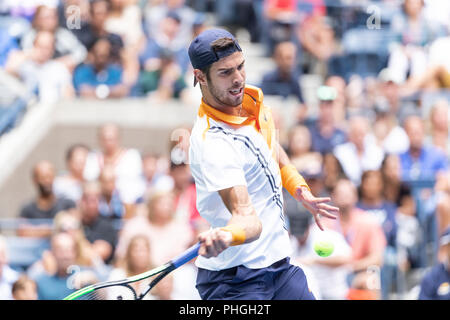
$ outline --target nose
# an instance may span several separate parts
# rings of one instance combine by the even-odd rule
[[[243,70],[239,70],[237,68],[234,74],[233,85],[236,86],[241,85],[245,80],[245,75]]]

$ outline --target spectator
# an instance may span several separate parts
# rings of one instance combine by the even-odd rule
[[[449,119],[449,110],[450,106],[446,100],[440,100],[434,104],[430,112],[430,123],[431,129],[426,139],[428,145],[432,145],[437,148],[444,152],[448,159],[450,156],[450,142]]]
[[[98,132],[98,139],[101,150],[92,152],[88,156],[84,172],[85,179],[89,181],[94,181],[99,178],[102,168],[107,165],[113,165],[116,178],[116,187],[124,203],[132,205],[143,194],[145,187],[142,182],[141,178],[142,174],[142,161],[141,156],[138,150],[131,148],[126,148],[121,145],[121,132],[119,126],[109,123],[101,126]]]
[[[385,110],[376,109],[376,118],[373,124],[373,129],[374,135],[376,139],[377,144],[382,148],[385,153],[393,154],[399,154],[404,152],[408,149],[409,145],[409,141],[407,136],[404,130],[398,123],[397,119],[395,115]]]
[[[18,233],[22,236],[43,237],[48,237],[50,234],[50,226],[45,223],[33,223],[33,220],[40,219],[52,220],[58,211],[74,209],[76,205],[72,200],[56,196],[53,187],[55,172],[54,167],[52,163],[44,160],[35,164],[32,171],[32,178],[37,191],[37,197],[23,207],[20,212],[20,217],[27,220],[19,227]]]
[[[273,59],[276,65],[276,69],[264,75],[260,86],[265,95],[279,95],[286,99],[290,96],[294,96],[298,103],[299,114],[298,121],[301,122],[305,119],[307,111],[307,107],[305,106],[302,91],[299,83],[301,72],[298,68],[297,59],[297,46],[292,42],[285,41],[277,44],[274,50]]]
[[[336,94],[330,96],[334,96],[333,105],[334,122],[342,129],[346,122],[347,116],[347,107],[348,99],[347,95],[348,93],[347,88],[347,84],[346,80],[342,77],[337,75],[330,75],[325,78],[324,85],[325,86],[335,89]],[[325,93],[324,97],[326,98],[327,96]],[[324,93],[328,92],[325,89]],[[319,96],[319,101],[321,100]]]
[[[102,259],[105,263],[109,263],[112,260],[118,237],[118,233],[114,226],[113,222],[108,218],[101,217],[99,210],[100,194],[101,193],[99,185],[95,182],[89,182],[84,185],[82,198],[79,204],[79,208],[80,210],[82,227],[87,240],[92,244],[93,249]]]
[[[120,219],[126,217],[126,212],[125,207],[122,201],[118,191],[116,187],[116,178],[113,166],[107,165],[103,169],[100,175],[99,179],[101,190],[101,194],[100,198],[99,209],[100,215],[107,218],[116,219]]]
[[[368,170],[377,170],[380,168],[384,155],[384,153],[382,149],[376,145],[374,136],[370,132],[370,125],[368,120],[363,117],[355,116],[349,120],[348,139],[349,141],[344,144],[336,146],[333,152],[336,157],[339,161],[346,175],[354,184],[359,185],[363,171]]]
[[[448,227],[441,237],[439,243],[445,253],[445,259],[435,265],[427,272],[422,280],[420,287],[419,300],[450,300],[450,238],[450,227]]]
[[[361,184],[359,190],[359,200],[357,204],[357,207],[369,214],[371,214],[383,229],[387,241],[387,245],[393,249],[396,247],[396,231],[397,227],[395,217],[396,208],[395,204],[388,201],[387,202],[383,195],[384,185],[382,174],[379,170],[368,170],[363,173],[361,179]]]
[[[385,200],[383,194],[384,184],[381,171],[375,170],[370,170],[363,173],[361,179],[361,184],[359,190],[359,200],[357,204],[358,208],[373,216],[377,222],[382,227],[387,243],[384,255],[384,262],[381,269],[381,282],[382,298],[386,300],[395,280],[395,271],[397,267],[397,261],[396,257],[397,243],[396,235],[397,231],[397,225],[395,216],[397,208],[394,203]]]
[[[176,44],[179,48],[183,47],[187,48],[192,38],[192,32],[197,16],[196,12],[191,8],[185,4],[186,0],[164,0],[166,1],[161,1],[155,5],[148,1],[144,9],[144,26],[145,32],[148,38],[155,39],[158,37],[158,27],[162,20],[166,18],[169,12],[176,13],[180,19],[180,25],[179,30],[174,41],[174,45]]]
[[[419,90],[433,91],[450,88],[450,60],[448,56],[441,53],[449,51],[450,45],[450,36],[447,36],[436,39],[431,45],[429,49],[429,59],[427,67],[422,73],[411,76],[403,87],[401,92],[404,96],[413,94]]]
[[[137,4],[126,0],[110,0],[110,8],[108,17],[105,22],[105,28],[108,32],[117,34],[121,36],[125,47],[131,52],[137,53],[141,51],[144,43],[144,35],[142,27],[142,16],[141,11]]]
[[[84,182],[83,173],[87,156],[89,152],[89,148],[82,144],[73,144],[67,150],[65,159],[67,171],[57,176],[54,181],[54,191],[56,196],[67,198],[77,203],[81,197],[82,191],[82,186]]]
[[[382,174],[384,187],[383,190],[383,197],[388,201],[392,203],[397,203],[400,190],[402,184],[401,177],[401,168],[400,159],[398,155],[394,154],[386,154],[382,162],[380,170]]]
[[[53,235],[51,241],[51,250],[56,262],[56,271],[54,274],[42,273],[33,279],[37,284],[39,300],[60,300],[73,292],[76,288],[69,284],[72,277],[69,272],[69,267],[76,265],[76,246],[74,238],[67,233],[58,233]],[[76,275],[81,282],[82,279],[82,271]],[[87,281],[88,277],[86,271],[84,280]],[[85,286],[80,282],[79,287]]]
[[[121,280],[125,278],[134,276],[147,271],[155,267],[151,260],[149,239],[146,235],[138,234],[131,238],[124,256],[122,260],[118,261],[118,266],[111,271],[108,281]],[[136,292],[137,295],[144,293],[152,279],[150,278],[130,284]],[[116,300],[121,291],[115,287],[111,287],[107,292],[107,299],[112,300]],[[145,297],[145,299],[155,299],[150,292]]]
[[[148,153],[143,155],[142,160],[142,168],[143,166],[142,175],[142,179],[146,189],[142,199],[148,194],[149,194],[154,190],[172,190],[174,183],[172,177],[161,170],[159,163],[162,159],[155,154]]]
[[[416,201],[414,198],[410,187],[406,185],[402,185],[398,196],[396,217],[396,221],[398,226],[397,235],[397,253],[399,270],[408,275],[411,270],[419,268],[421,265],[421,244],[423,240],[423,230],[418,219],[416,209]]]
[[[55,43],[54,47],[55,51],[53,57],[62,63],[71,71],[86,58],[87,52],[83,45],[78,40],[75,35],[68,30],[59,26],[58,17],[56,8],[55,8],[42,5],[37,7],[35,14],[33,18],[32,27],[22,38],[21,45],[22,49],[28,49],[32,48],[36,36],[39,31],[44,31],[49,32],[54,35]]]
[[[10,54],[5,66],[6,71],[22,80],[30,93],[37,93],[40,101],[47,103],[53,103],[63,98],[71,98],[74,94],[70,73],[67,67],[59,60],[53,60],[55,49],[55,36],[51,32],[45,31],[39,31],[34,35],[32,44],[28,47],[21,51],[14,51]],[[44,73],[48,77],[41,77]]]
[[[299,16],[296,5],[296,1],[266,0],[264,2],[263,15],[265,20],[263,36],[263,40],[267,47],[268,54],[272,55],[275,47],[277,43],[287,41],[294,41],[296,37],[295,30]]]
[[[325,189],[329,194],[333,190],[338,181],[341,179],[347,178],[345,174],[341,164],[340,164],[338,159],[335,157],[333,153],[326,153],[323,157],[322,177]]]
[[[125,46],[122,35],[114,32],[110,32],[107,30],[105,25],[109,15],[111,6],[109,0],[93,0],[90,4],[90,17],[89,22],[85,27],[78,30],[74,30],[76,35],[77,35],[88,51],[90,51],[95,43],[99,38],[107,38],[111,45],[111,62],[123,66],[123,82],[130,87],[134,86],[137,80],[139,70],[139,66],[136,53],[132,47]],[[92,62],[92,57],[87,58]]]
[[[377,95],[374,102],[375,104],[374,108],[377,109],[377,108],[389,113],[399,119],[401,106],[400,91],[401,85],[395,77],[392,70],[385,68],[379,72],[377,80],[377,86],[376,93]]]
[[[113,98],[122,98],[127,96],[130,92],[130,88],[123,80],[123,69],[121,65],[116,64],[111,61],[111,44],[107,38],[99,38],[92,47],[90,52],[92,55],[92,63],[86,62],[78,66],[75,70],[73,80],[75,90],[78,96],[86,98],[96,98],[100,99]]]
[[[185,74],[189,66],[187,47],[183,46],[176,42],[177,36],[180,32],[181,22],[180,17],[174,12],[169,12],[167,16],[161,20],[156,33],[154,37],[148,39],[146,47],[140,56],[140,63],[143,70],[140,75],[139,83],[142,93],[154,95],[157,101],[164,101],[173,98],[183,98],[187,86],[184,80]]]
[[[312,150],[325,154],[333,151],[334,147],[347,141],[347,138],[345,132],[339,128],[335,120],[335,104],[337,101],[337,93],[336,89],[327,86],[323,86],[318,89],[317,94],[319,101],[319,105],[318,116],[309,127],[311,133],[312,143]]]
[[[75,212],[61,211],[55,216],[52,235],[60,233],[67,233],[75,240],[76,252],[76,259],[75,257],[76,266],[93,272],[98,279],[105,279],[105,275],[108,271],[102,260],[89,241],[85,237],[80,218]],[[43,274],[53,275],[57,273],[57,260],[52,250],[44,250],[41,256],[41,259],[32,264],[27,270],[27,275],[34,279]]]
[[[77,257],[77,265],[83,267],[87,267],[92,269],[101,280],[108,271],[100,255],[86,237],[83,228],[80,214],[78,211],[74,213],[75,212],[60,211],[54,219],[54,233],[65,232],[69,233],[70,235],[74,237],[76,243]]]
[[[110,8],[110,3],[106,0],[95,0],[90,2],[89,11],[90,18],[89,22],[86,26],[79,29],[74,29],[73,31],[88,51],[92,48],[98,38],[105,37],[111,42],[111,59],[116,62],[120,61],[120,53],[124,46],[121,36],[115,33],[111,33],[105,30],[105,22],[108,16]]]
[[[331,229],[324,231],[319,230],[316,226],[309,224],[303,235],[299,230],[293,232],[292,236],[294,251],[293,257],[293,262],[302,266],[306,266],[313,276],[318,286],[319,296],[325,300],[345,300],[347,296],[348,290],[347,278],[351,272],[350,264],[351,262],[351,248],[341,233]],[[333,242],[334,248],[332,255],[326,259],[318,257],[313,248],[315,241],[322,239],[324,237]],[[291,224],[291,229],[292,227],[296,224]]]
[[[125,255],[125,251],[131,238],[138,234],[145,234],[149,239],[151,250],[152,261],[157,265],[165,263],[185,250],[192,243],[192,230],[188,224],[179,221],[174,218],[175,214],[175,203],[173,193],[165,191],[153,193],[148,200],[147,206],[148,212],[148,216],[137,216],[127,221],[123,227],[120,236],[116,252],[116,259],[122,259]]]
[[[355,206],[357,202],[357,190],[354,184],[349,180],[340,180],[336,185],[332,193],[332,198],[335,204],[340,210],[340,218],[330,223],[330,228],[342,232],[347,241],[352,249],[352,255],[351,264],[353,275],[352,288],[359,290],[369,290],[371,294],[372,298],[379,298],[379,293],[376,287],[372,288],[367,287],[368,279],[371,275],[368,270],[372,268],[380,268],[383,262],[383,255],[386,245],[386,241],[383,230],[374,218]],[[353,296],[354,291],[349,291],[350,296]]]
[[[299,42],[304,50],[304,54],[310,60],[309,63],[312,67],[310,71],[313,73],[326,74],[327,71],[325,62],[336,52],[337,46],[334,31],[326,14],[326,8],[323,1],[308,1],[309,2],[315,2],[318,8],[315,10],[300,23],[296,31]]]
[[[311,151],[311,135],[309,131],[306,126],[300,125],[291,128],[288,138],[288,145],[287,149],[290,160],[301,174],[306,174],[310,172],[317,172],[321,170],[322,164],[322,156],[319,152],[315,152]]]
[[[196,206],[196,188],[191,173],[189,165],[184,163],[178,164],[171,162],[170,175],[173,180],[173,192],[175,196],[175,218],[180,220],[182,223],[190,225],[194,227],[196,220],[203,219],[198,212]]]
[[[36,282],[27,276],[25,275],[21,275],[14,283],[12,286],[12,296],[14,300],[37,300],[38,298],[37,287]]]
[[[388,68],[391,69],[398,83],[403,83],[408,79],[408,75],[413,76],[422,74],[427,69],[427,54],[425,46],[431,43],[440,33],[440,26],[426,18],[424,14],[424,0],[405,0],[402,8],[402,12],[393,17],[391,23],[391,29],[395,38],[395,45],[389,55]]]
[[[19,273],[11,268],[8,264],[8,260],[7,243],[5,238],[0,234],[0,300],[12,300],[12,289],[13,283],[19,278]]]
[[[401,166],[402,170],[402,180],[407,181],[421,179],[435,179],[437,173],[449,170],[448,169],[448,162],[443,152],[435,147],[425,145],[425,130],[423,121],[419,116],[411,115],[406,118],[403,125],[407,135],[408,135],[410,146],[408,150],[400,155]]]

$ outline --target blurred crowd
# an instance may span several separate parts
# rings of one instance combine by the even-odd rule
[[[450,2],[435,0],[334,1],[318,0],[194,1],[174,0],[35,0],[31,1],[4,1],[0,6],[1,18],[26,22],[22,32],[14,35],[0,28],[0,67],[21,81],[42,100],[52,102],[62,98],[85,97],[99,99],[146,97],[153,101],[190,100],[192,72],[187,53],[189,42],[204,28],[223,25],[234,32],[246,32],[250,43],[262,45],[265,56],[272,58],[274,69],[262,75],[257,84],[266,95],[296,100],[294,125],[287,127],[274,109],[281,140],[293,163],[305,178],[316,196],[331,196],[340,213],[338,221],[323,221],[336,248],[329,258],[318,257],[312,249],[314,241],[322,236],[304,207],[286,193],[284,200],[294,252],[291,261],[303,267],[315,297],[323,299],[450,299],[450,235],[450,140],[449,136],[450,60]],[[0,237],[0,299],[60,299],[79,287],[90,283],[135,275],[168,261],[195,242],[197,234],[209,228],[195,208],[196,194],[189,168],[174,145],[170,154],[148,154],[122,145],[120,125],[106,124],[98,129],[99,151],[81,143],[67,147],[65,172],[57,172],[51,162],[44,160],[35,163],[30,180],[36,186],[36,196],[18,212],[22,222],[17,230],[18,236],[48,238],[50,245],[39,260],[25,270],[15,270],[8,266],[6,239]],[[148,295],[152,299],[199,299],[195,286],[196,268],[191,262],[163,281]],[[312,75],[320,78],[320,85],[311,92],[305,92],[304,80]],[[80,269],[67,272],[74,265]]]

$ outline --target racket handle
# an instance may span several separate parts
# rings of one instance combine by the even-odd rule
[[[178,257],[174,258],[172,261],[172,265],[176,268],[188,262],[194,258],[198,256],[198,251],[200,247],[200,243],[197,243],[185,251],[183,254]]]

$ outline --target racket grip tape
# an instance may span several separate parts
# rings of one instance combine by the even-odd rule
[[[188,249],[183,253],[179,256],[173,259],[171,263],[175,268],[177,268],[182,265],[188,262],[198,256],[198,251],[200,247],[200,243],[197,243]]]

